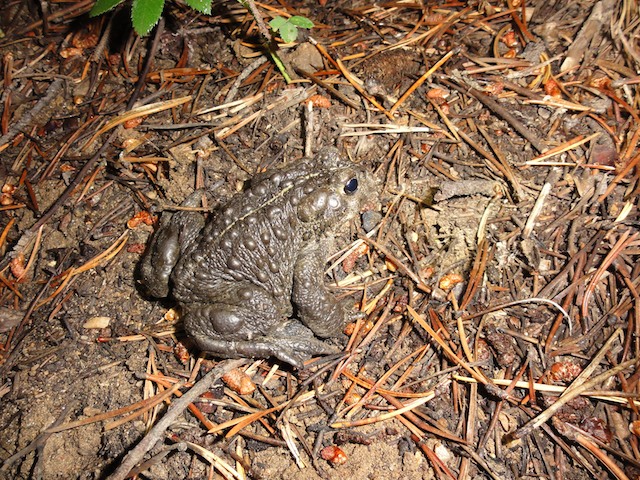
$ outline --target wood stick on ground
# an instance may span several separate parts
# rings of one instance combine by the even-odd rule
[[[222,361],[206,375],[178,400],[174,402],[167,412],[162,418],[147,434],[134,449],[129,452],[115,472],[109,477],[109,480],[123,480],[128,477],[129,472],[140,462],[145,454],[154,446],[157,441],[161,439],[165,432],[170,426],[188,407],[193,402],[202,394],[206,391],[210,389],[214,382],[220,378],[227,372],[242,365],[246,361],[245,359]]]
[[[550,419],[563,406],[572,399],[580,395],[584,392],[593,388],[600,383],[635,364],[639,359],[635,358],[622,363],[611,369],[595,377],[591,380],[574,389],[570,392],[566,391],[562,398],[558,400],[547,409],[518,429],[507,436],[507,443],[522,438],[531,433]]]
[[[455,89],[464,94],[470,94],[485,106],[509,124],[515,130],[527,140],[531,143],[531,144],[539,153],[543,153],[547,147],[540,141],[536,135],[505,108],[501,106],[498,102],[487,95],[474,88],[463,85],[458,85],[445,79],[439,79],[444,84]]]
[[[616,0],[604,0],[596,3],[593,8],[589,17],[567,51],[566,57],[561,66],[559,71],[564,72],[580,64],[582,57],[589,54],[588,45],[593,45],[593,41],[600,36],[600,31],[604,25],[609,23],[611,12],[613,12]]]
[[[20,133],[33,123],[40,120],[40,113],[54,101],[62,90],[64,85],[64,80],[61,78],[56,78],[51,84],[47,90],[47,93],[37,101],[36,105],[23,115],[12,125],[7,133],[0,137],[0,146],[10,142]]]

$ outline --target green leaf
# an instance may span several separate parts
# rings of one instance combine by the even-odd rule
[[[133,25],[136,32],[140,35],[145,35],[156,25],[160,18],[164,7],[164,0],[133,0],[132,11],[131,16]]]
[[[90,11],[90,17],[94,17],[102,14],[110,10],[122,2],[124,0],[97,0],[96,2]]]
[[[211,8],[212,0],[185,0],[188,5],[192,8],[198,11],[207,15],[211,13]]]
[[[280,16],[276,16],[276,17],[272,19],[269,23],[270,26],[273,30],[275,32],[279,31],[280,28],[287,22],[284,18]]]
[[[286,22],[280,27],[279,32],[281,37],[285,43],[289,43],[295,41],[298,34],[297,27],[289,22]]]
[[[294,25],[301,28],[310,29],[314,27],[314,25],[312,21],[305,17],[299,16],[293,16],[288,19],[288,23],[289,22]]]

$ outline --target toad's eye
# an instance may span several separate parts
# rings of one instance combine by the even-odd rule
[[[353,194],[357,191],[358,187],[358,182],[357,178],[354,177],[347,181],[344,186],[344,192],[349,195]]]

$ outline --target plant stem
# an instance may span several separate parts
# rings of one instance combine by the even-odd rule
[[[244,7],[248,9],[253,16],[260,32],[265,39],[265,47],[268,54],[270,55],[276,66],[281,73],[286,83],[289,84],[291,80],[282,61],[277,54],[277,45],[276,45],[270,30],[265,23],[262,15],[256,6],[254,0],[238,0]]]

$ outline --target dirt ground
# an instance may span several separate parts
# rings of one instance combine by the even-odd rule
[[[640,359],[639,118],[640,22],[637,3],[630,0],[434,2],[276,2],[257,5],[264,17],[303,15],[315,23],[295,44],[279,45],[278,53],[293,80],[287,83],[266,53],[254,18],[237,2],[214,2],[211,16],[196,14],[181,3],[167,2],[162,24],[145,39],[132,33],[127,3],[99,18],[89,18],[90,0],[46,2],[3,1],[0,174],[0,479],[116,479],[123,459],[146,438],[153,440],[131,474],[143,479],[403,479],[640,478],[638,367]],[[310,362],[302,372],[272,360],[248,360],[240,367],[252,391],[242,391],[237,380],[218,380],[164,429],[152,430],[187,391],[220,361],[200,353],[185,335],[172,301],[145,298],[136,280],[136,267],[163,210],[173,211],[196,187],[209,190],[214,209],[241,189],[253,174],[301,159],[308,144],[313,151],[332,144],[377,175],[379,210],[364,214],[328,253],[327,283],[367,314],[341,339],[329,339],[346,353]]]

